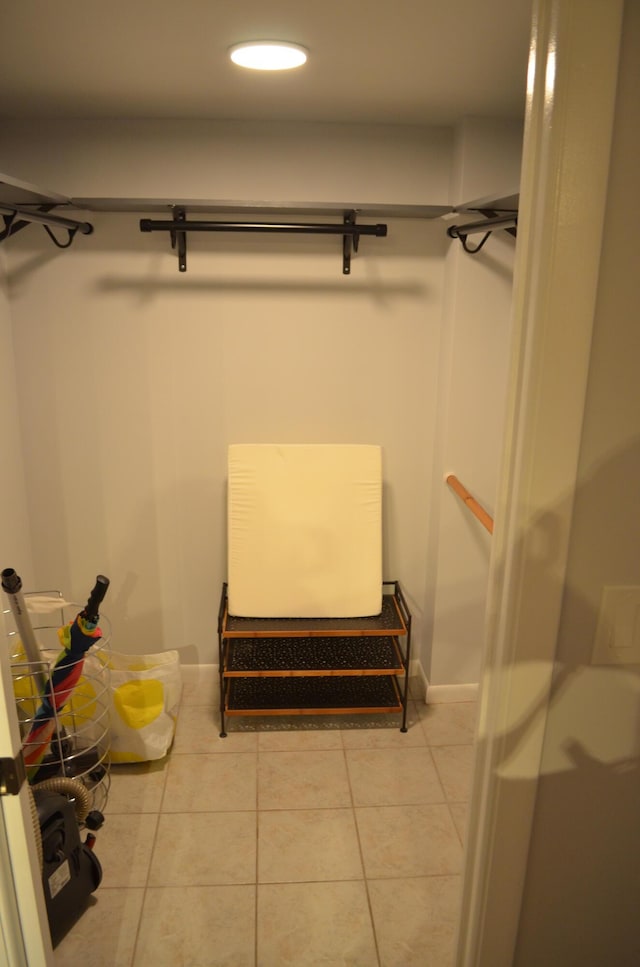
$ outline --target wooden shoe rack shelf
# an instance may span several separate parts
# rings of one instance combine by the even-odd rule
[[[401,731],[407,732],[406,719],[411,639],[411,616],[398,580],[383,583],[381,612],[374,616],[353,618],[257,618],[232,616],[228,611],[227,583],[223,583],[218,619],[219,659],[221,702],[221,737],[225,736],[226,716],[242,716],[401,713]]]

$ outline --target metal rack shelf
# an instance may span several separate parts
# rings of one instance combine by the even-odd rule
[[[224,589],[225,608],[222,617],[225,637],[278,637],[297,636],[301,637],[348,636],[407,635],[407,629],[396,593],[383,593],[381,613],[372,616],[352,618],[274,618],[240,617],[229,615],[226,606],[226,583]],[[395,587],[396,582],[390,582],[383,587]]]
[[[233,616],[228,613],[227,584],[223,585],[218,618],[219,658],[221,694],[221,736],[225,735],[225,716],[244,715],[298,715],[393,712],[402,714],[401,730],[405,733],[411,638],[411,617],[398,581],[384,583],[380,614],[355,618],[266,618]]]
[[[404,668],[397,638],[374,636],[353,637],[269,638],[239,638],[230,640],[226,655],[226,664],[223,673],[225,677],[244,676],[271,676],[276,677],[291,676],[362,675],[364,670],[371,675],[403,674]]]
[[[401,712],[403,708],[402,698],[393,677],[361,675],[356,677],[350,676],[270,678],[236,678],[228,680],[225,693],[225,710],[227,715],[256,715],[333,714],[367,712]]]

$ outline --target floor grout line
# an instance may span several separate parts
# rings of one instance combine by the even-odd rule
[[[273,880],[263,886],[342,883],[363,883],[365,892],[378,967],[382,964],[381,939],[378,935],[373,911],[370,883],[398,880],[444,880],[461,874],[448,873],[414,874],[400,876],[396,873],[367,877],[361,832],[358,822],[358,811],[369,809],[385,810],[421,806],[447,806],[447,812],[463,847],[463,838],[453,817],[451,806],[468,804],[466,800],[449,800],[423,723],[418,714],[409,717],[409,731],[418,729],[423,741],[406,746],[391,744],[346,746],[344,734],[358,732],[361,728],[318,729],[325,732],[336,732],[336,746],[328,748],[308,748],[304,746],[281,749],[262,749],[258,736],[272,732],[230,732],[227,741],[235,734],[257,734],[256,748],[249,751],[232,751],[237,756],[254,755],[256,764],[255,809],[200,809],[165,810],[168,782],[171,760],[167,758],[158,804],[155,809],[132,814],[155,817],[155,827],[143,886],[129,889],[141,890],[142,900],[134,933],[129,964],[133,967],[141,953],[140,947],[141,931],[149,896],[150,876],[159,835],[161,816],[166,815],[205,813],[222,816],[234,814],[255,812],[255,852],[254,883],[248,882],[242,886],[253,886],[254,904],[254,936],[253,953],[254,967],[258,967],[259,953],[260,813],[318,811],[349,811],[357,841],[361,875],[356,877],[300,880]],[[289,805],[265,807],[260,806],[260,788],[259,773],[261,756],[277,753],[341,752],[347,779],[350,805],[309,806]],[[405,748],[410,749],[427,748],[442,790],[444,800],[431,802],[356,805],[351,773],[349,769],[350,753],[379,751],[393,753]],[[194,752],[174,752],[174,756],[228,755],[227,751],[206,753]],[[444,742],[437,746],[473,747],[474,743],[458,743]],[[211,705],[204,704],[183,707],[211,711]],[[132,816],[131,809],[121,812],[113,811],[112,816]],[[216,883],[210,885],[222,887],[240,885],[236,883]],[[120,892],[122,888],[106,887],[105,890]],[[295,733],[295,729],[281,731]]]
[[[343,753],[348,784],[351,801],[351,812],[353,824],[355,829],[366,898],[378,966],[380,967],[381,962],[378,937],[376,927],[371,900],[361,839],[357,818],[356,810],[350,771],[349,766],[348,749],[345,747],[343,739]]]

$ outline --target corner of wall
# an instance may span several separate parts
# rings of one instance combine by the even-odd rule
[[[524,126],[522,120],[509,120],[469,116],[460,121],[455,129],[451,203],[455,206],[477,198],[510,194],[519,189]]]
[[[413,683],[412,688],[412,697],[427,704],[439,704],[477,701],[479,692],[479,683],[475,682],[459,684],[443,685],[431,685],[420,660],[411,661],[410,675]]]

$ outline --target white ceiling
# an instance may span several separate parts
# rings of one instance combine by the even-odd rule
[[[0,33],[3,39],[0,117],[18,119],[57,118],[193,118],[423,124],[451,124],[468,115],[517,118],[523,115],[532,0],[54,0],[18,0],[1,4]],[[279,39],[303,43],[311,53],[306,67],[276,75],[244,71],[229,62],[226,49],[244,39]]]

